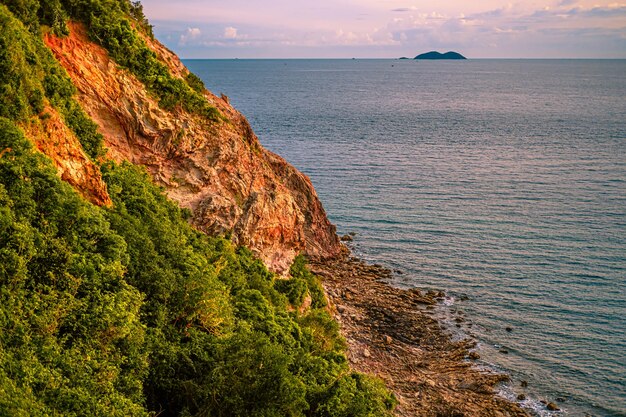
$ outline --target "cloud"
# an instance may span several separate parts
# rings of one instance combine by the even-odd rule
[[[602,7],[595,7],[586,10],[582,8],[575,8],[568,11],[568,15],[573,15],[596,18],[610,18],[617,17],[626,18],[626,6],[614,5],[616,6]]]
[[[550,56],[548,48],[554,48],[551,56],[558,57],[566,53],[572,56],[585,56],[583,51],[576,53],[577,37],[586,36],[586,53],[596,56],[591,44],[610,46],[611,54],[626,55],[625,32],[626,21],[619,18],[626,15],[626,6],[613,4],[605,6],[583,7],[571,7],[576,1],[567,1],[556,6],[537,9],[526,7],[518,3],[466,15],[462,14],[455,15],[442,13],[406,13],[399,17],[393,18],[385,28],[399,45],[411,46],[416,50],[438,49],[454,49],[468,52],[477,50],[481,54],[495,56],[513,53],[532,57],[535,50],[538,57]]]
[[[157,36],[174,44],[178,41],[179,52],[185,57],[290,57],[317,57],[346,56],[393,57],[434,49],[458,50],[474,57],[532,57],[587,56],[626,57],[626,4],[621,0],[531,0],[524,2],[505,0],[489,0],[490,7],[484,7],[482,2],[453,5],[420,5],[415,2],[413,7],[389,7],[389,2],[370,0],[347,0],[338,4],[329,0],[318,0],[315,5],[281,0],[280,5],[270,2],[267,8],[252,5],[246,0],[232,0],[231,8],[198,24],[194,13],[192,19],[181,21],[171,20],[155,21]],[[181,7],[191,2],[197,3],[205,0],[181,0]],[[584,45],[577,41],[576,37],[584,36],[587,41]],[[290,18],[283,18],[288,11]]]
[[[595,6],[591,8],[578,7],[570,8],[551,8],[547,7],[535,11],[530,15],[522,17],[537,24],[540,23],[554,24],[565,19],[571,19],[579,24],[586,24],[591,25],[590,20],[595,19],[614,20],[619,19],[626,23],[626,6],[622,5],[610,5],[608,6]]]
[[[538,10],[534,11],[529,17],[534,18],[553,17],[559,13],[558,11],[550,9],[549,7],[545,7],[545,8]],[[562,11],[560,14],[563,15]]]
[[[179,45],[183,46],[187,44],[189,41],[194,40],[199,38],[202,34],[201,30],[198,28],[187,28],[186,32],[180,35],[179,41]]]
[[[226,39],[237,39],[238,37],[238,29],[234,27],[226,27],[224,30],[224,32],[223,37]]]

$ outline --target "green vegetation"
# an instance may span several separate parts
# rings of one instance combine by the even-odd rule
[[[172,76],[165,64],[159,61],[156,54],[148,48],[145,42],[138,32],[139,29],[148,36],[152,36],[152,30],[145,17],[140,3],[127,0],[1,0],[32,33],[39,34],[41,25],[47,25],[56,35],[65,35],[69,33],[66,21],[71,19],[85,24],[92,39],[107,49],[111,57],[119,64],[128,69],[158,98],[160,106],[166,109],[172,109],[179,106],[192,113],[200,115],[212,121],[222,120],[218,110],[209,104],[202,94],[205,88],[197,76],[187,76],[185,80]]]
[[[46,105],[57,108],[94,161],[102,162],[102,136],[74,99],[75,87],[40,39],[42,22],[62,34],[67,16],[87,22],[93,34],[100,33],[100,42],[120,54],[141,44],[131,24],[146,26],[139,4],[118,0],[1,0],[0,17],[0,416],[258,416],[355,417],[389,416],[396,402],[380,381],[349,370],[337,324],[327,312],[325,298],[318,279],[307,270],[304,257],[298,257],[291,268],[292,280],[278,280],[246,248],[235,248],[228,240],[199,233],[188,224],[189,213],[168,200],[143,169],[127,164],[102,163],[101,170],[114,206],[105,209],[88,203],[60,178],[49,160],[34,149],[19,126],[45,116]],[[202,83],[190,76],[180,90],[200,91]],[[312,301],[309,309],[299,309],[308,296]],[[153,85],[170,85],[162,80]]]
[[[290,304],[296,307],[300,307],[307,296],[311,298],[311,307],[315,309],[321,309],[327,306],[326,298],[318,278],[309,271],[306,267],[306,259],[302,256],[297,256],[290,269],[290,273],[291,279],[287,280],[280,280],[275,283],[275,288],[280,292],[286,295]]]
[[[7,119],[0,119],[0,342],[0,415],[54,414],[73,415],[143,415],[160,410],[164,416],[387,416],[395,403],[381,382],[349,371],[337,325],[323,308],[315,306],[306,313],[289,312],[288,297],[276,289],[278,281],[247,249],[235,249],[227,240],[205,236],[189,226],[183,213],[152,184],[144,171],[129,164],[106,164],[103,172],[115,205],[109,209],[98,208],[82,200],[69,185],[62,182],[47,159],[34,151],[19,129]],[[291,270],[310,288],[321,291],[313,276],[305,268],[301,257]]]
[[[142,382],[147,371],[146,328],[140,321],[141,293],[125,281],[124,264],[128,262],[127,247],[123,239],[112,230],[102,210],[85,202],[67,185],[61,182],[52,166],[41,154],[35,153],[21,132],[8,119],[0,119],[0,230],[0,378],[0,415],[145,415],[142,403]]]
[[[0,4],[0,117],[5,117],[15,121],[24,122],[43,112],[46,101],[54,106],[64,117],[66,123],[76,134],[87,154],[95,160],[104,154],[103,137],[98,133],[96,124],[90,119],[73,98],[76,90],[65,71],[55,59],[39,37],[31,35],[26,29],[4,6]]]

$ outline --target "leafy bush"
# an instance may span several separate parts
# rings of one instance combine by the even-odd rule
[[[41,79],[41,69],[36,65],[38,60],[36,47],[30,42],[26,30],[11,15],[4,7],[0,5],[0,28],[2,32],[0,36],[0,117],[4,117],[17,120],[25,120],[33,113],[39,113],[43,108],[43,89]]]
[[[195,91],[199,93],[203,93],[204,92],[206,88],[203,81],[197,76],[194,74],[190,72],[186,77],[186,81],[189,86]]]
[[[295,258],[290,270],[290,274],[293,279],[306,282],[308,292],[312,300],[312,308],[323,308],[327,306],[327,301],[322,287],[318,278],[307,269],[306,264],[306,258],[302,255],[300,255]]]
[[[115,165],[111,163],[104,167],[104,175],[115,207],[106,211],[111,228],[124,238],[128,247],[127,280],[144,294],[147,301],[142,308],[143,321],[147,327],[151,365],[144,386],[149,410],[163,410],[163,415],[298,416],[322,416],[321,412],[333,406],[324,404],[334,401],[337,381],[350,373],[343,351],[345,347],[337,325],[323,308],[315,308],[303,316],[287,312],[287,299],[276,287],[285,280],[277,280],[246,248],[234,249],[231,243],[220,238],[211,238],[196,231],[187,224],[183,211],[167,200],[160,189],[151,184],[145,171],[129,164]],[[367,378],[368,382],[356,386],[354,395],[361,394],[388,412],[392,408],[381,384]],[[306,268],[304,258],[299,258],[292,269],[301,283],[317,280]],[[375,415],[358,413],[354,416]]]
[[[147,366],[144,336],[145,331],[139,317],[142,295],[125,281],[123,264],[126,246],[124,240],[112,231],[101,210],[83,201],[68,184],[62,183],[51,164],[40,154],[36,153],[14,124],[6,119],[0,119],[0,148],[3,152],[0,162],[0,326],[0,393],[14,393],[20,401],[12,404],[0,400],[0,415],[26,415],[35,410],[40,410],[42,415],[62,414],[87,415],[144,415],[142,385]]]
[[[85,23],[93,40],[97,42],[107,49],[113,59],[119,64],[127,68],[143,82],[146,86],[159,100],[160,105],[166,109],[172,109],[179,106],[192,113],[200,115],[212,121],[217,121],[221,119],[219,111],[208,103],[201,93],[199,79],[194,76],[188,76],[186,80],[178,78],[172,76],[165,64],[159,61],[155,53],[149,49],[143,39],[137,34],[136,27],[149,27],[144,17],[140,3],[123,0],[100,0],[82,1],[62,0],[65,6],[65,10],[71,18]]]
[[[372,378],[362,374],[352,373],[341,378],[334,383],[332,387],[327,393],[327,398],[321,402],[319,406],[315,411],[315,415],[321,417],[353,417],[360,416],[375,417],[387,415],[392,408],[396,406],[397,400],[387,392],[381,381]]]
[[[298,278],[292,278],[290,279],[280,280],[275,283],[275,288],[280,292],[286,295],[288,299],[290,304],[295,307],[300,307],[303,303],[308,291],[307,284],[305,280]]]
[[[40,0],[2,0],[2,3],[14,14],[16,18],[22,21],[26,28],[36,34],[39,34],[40,30],[40,23],[38,15],[38,12],[40,8]]]
[[[69,35],[69,29],[67,26],[66,21],[68,17],[62,5],[60,0],[47,0],[44,2],[40,3],[39,18],[40,23],[50,27],[53,33],[59,36]]]

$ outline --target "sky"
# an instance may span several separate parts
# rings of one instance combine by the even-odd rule
[[[156,37],[183,58],[396,58],[402,56],[413,57],[420,53],[434,50],[459,52],[470,58],[626,58],[626,2],[591,0],[529,0],[514,2],[499,0],[313,0],[142,0],[145,13],[153,25]]]

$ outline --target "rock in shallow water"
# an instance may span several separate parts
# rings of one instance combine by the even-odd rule
[[[550,411],[558,411],[560,410],[558,406],[554,403],[553,402],[549,402],[546,406],[546,408]]]

